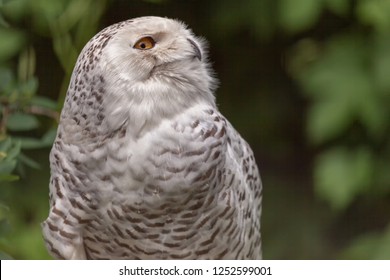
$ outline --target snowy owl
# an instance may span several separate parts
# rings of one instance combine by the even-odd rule
[[[160,17],[142,17],[118,23],[106,28],[93,37],[82,50],[75,66],[63,108],[56,138],[51,151],[50,206],[49,216],[42,224],[44,239],[49,252],[53,257],[61,259],[258,259],[262,258],[260,224],[262,197],[262,184],[251,148],[218,110],[213,93],[216,87],[216,82],[211,72],[203,40],[196,37],[189,28],[179,21]]]

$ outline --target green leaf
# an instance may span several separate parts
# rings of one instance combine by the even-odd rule
[[[4,27],[7,28],[9,27],[9,23],[5,20],[2,14],[0,14],[0,27]]]
[[[6,160],[13,159],[17,157],[20,153],[21,147],[21,142],[19,141],[13,141],[12,145],[13,146],[9,148],[6,155]]]
[[[390,45],[390,36],[376,36],[372,39],[373,41],[373,45],[374,47],[372,51],[373,57],[373,72],[376,84],[381,92],[386,95],[390,95],[390,81],[389,77],[390,69],[390,51],[389,53]]]
[[[360,37],[352,35],[334,38],[326,47],[321,56],[298,75],[308,97],[312,100],[312,104],[308,112],[308,121],[307,130],[310,140],[315,144],[321,144],[340,136],[354,123],[358,121],[363,124],[369,135],[378,139],[386,130],[386,123],[382,121],[387,117],[387,108],[384,101],[376,88],[369,70],[366,65],[369,60],[367,45]]]
[[[0,39],[0,61],[3,61],[8,59],[19,52],[23,45],[25,40],[24,35],[22,32],[13,29],[7,28],[0,28],[0,38],[7,38],[6,40],[2,39],[1,41]]]
[[[29,97],[35,94],[38,88],[38,79],[34,77],[31,78],[25,82],[20,84],[19,87],[20,92],[24,95],[28,96]]]
[[[41,0],[37,0],[35,1],[31,1],[31,9],[30,13],[33,17],[34,27],[42,34],[48,35],[52,32],[57,35],[61,35],[64,31],[59,28],[54,26],[63,13],[69,1],[63,1]]]
[[[49,130],[43,135],[42,140],[43,143],[48,146],[52,146],[53,143],[56,137],[57,131],[57,129],[55,128]]]
[[[354,239],[348,247],[344,249],[341,255],[341,259],[362,260],[374,259],[375,252],[381,244],[381,234],[371,232],[358,237]]]
[[[4,1],[4,4],[2,8],[2,12],[6,15],[7,18],[12,18],[10,19],[18,20],[22,19],[22,17],[26,15],[26,14],[30,9],[29,4],[32,2],[36,2],[38,1],[22,0],[16,0],[18,1],[12,0],[6,0],[8,1]]]
[[[11,115],[10,115],[7,121],[7,128],[13,131],[26,131],[34,129],[38,127],[39,126],[39,122],[37,118],[35,116],[23,113],[15,113]]]
[[[19,176],[11,174],[0,174],[0,182],[11,182],[19,180]],[[1,162],[0,165],[1,167]]]
[[[9,86],[14,80],[12,71],[10,69],[1,67],[0,70],[0,91],[5,91],[5,89],[9,87]]]
[[[324,3],[320,0],[280,0],[279,11],[280,22],[283,28],[289,31],[296,32],[304,30],[309,28],[313,26],[318,19],[320,14]]]
[[[388,172],[389,168],[389,156],[388,151],[386,154],[381,156],[376,159],[375,180],[377,186],[376,187],[376,191],[384,197],[386,197],[390,195],[390,184],[389,186],[390,178],[390,172]],[[386,149],[389,150],[389,147]],[[390,144],[389,142],[388,145]]]
[[[52,145],[56,136],[56,128],[54,128],[49,130],[43,135],[41,139],[34,138],[30,137],[14,137],[15,140],[20,140],[22,149],[33,149],[49,147]]]
[[[0,142],[0,182],[10,182],[18,180],[19,178],[18,176],[11,174],[15,169],[19,160],[21,155],[20,150],[21,152],[21,141],[19,140],[11,139],[10,137]]]
[[[44,147],[44,145],[41,140],[41,139],[34,138],[30,137],[13,137],[16,139],[20,140],[22,145],[22,149],[35,149]]]
[[[20,53],[19,58],[18,71],[18,75],[19,81],[25,82],[32,78],[35,71],[36,65],[36,57],[34,49],[35,48],[29,47],[24,50],[24,51]],[[37,83],[37,80],[32,82]]]
[[[10,208],[2,203],[0,203],[0,220],[6,219],[5,218],[8,214],[10,209],[8,209]]]
[[[328,8],[333,12],[341,16],[345,16],[348,12],[350,7],[350,0],[325,0],[325,2]]]
[[[307,92],[310,96],[315,98],[320,97],[336,97],[341,93],[353,94],[355,88],[355,82],[360,80],[356,79],[364,78],[367,80],[366,66],[367,52],[365,40],[352,34],[333,38],[329,41],[322,52],[315,61],[312,62],[311,66],[303,70],[300,74],[302,82]]]
[[[30,158],[23,154],[20,154],[19,157],[20,162],[24,164],[29,167],[33,168],[34,169],[40,169],[40,164],[34,160]]]
[[[357,7],[357,16],[362,22],[370,25],[374,27],[377,31],[384,32],[388,32],[390,29],[390,16],[389,18],[390,10],[390,1],[374,0],[359,0]]]
[[[12,141],[10,137],[9,137],[4,140],[0,141],[0,151],[8,151],[8,149],[10,149],[12,145]]]
[[[8,232],[9,234],[10,229],[10,225],[8,221],[5,217],[1,218],[0,219],[0,237],[1,237],[7,234]]]
[[[319,156],[315,164],[314,177],[315,189],[318,196],[326,201],[336,210],[341,210],[347,207],[354,199],[358,195],[368,188],[371,182],[374,169],[374,163],[371,153],[367,150],[362,148],[355,150],[349,150],[341,148],[334,148]]]
[[[390,259],[390,226],[388,226],[386,230],[382,232],[370,232],[360,236],[354,239],[351,243],[342,253],[341,257],[344,259],[357,259],[368,260],[366,259],[375,260],[386,260]]]
[[[339,135],[352,123],[353,119],[353,112],[349,106],[346,100],[341,100],[338,98],[333,99],[325,100],[321,102],[317,102],[310,107],[308,112],[308,116],[307,133],[311,142],[315,144],[320,144],[334,138]]]
[[[361,98],[359,106],[358,105],[359,111],[358,109],[359,118],[366,129],[370,136],[377,139],[382,139],[383,135],[387,132],[388,123],[382,121],[388,118],[388,106],[384,100],[378,96],[377,92],[373,91],[371,94],[367,94],[367,98]]]
[[[0,164],[0,174],[4,174],[5,175],[9,174],[15,169],[17,162],[16,160],[11,160],[7,161],[1,161]],[[5,178],[9,178],[11,177],[5,176]]]
[[[46,97],[40,96],[34,96],[31,100],[31,104],[34,105],[45,108],[53,110],[57,110],[58,108],[58,106],[56,102]]]

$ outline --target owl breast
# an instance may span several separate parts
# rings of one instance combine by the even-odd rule
[[[197,259],[246,258],[251,257],[256,258],[259,254],[255,227],[250,237],[247,231],[256,224],[250,216],[253,206],[240,207],[242,200],[254,199],[253,195],[246,188],[245,177],[240,174],[240,168],[232,157],[235,153],[228,144],[229,138],[227,133],[231,126],[212,108],[192,108],[185,113],[186,117],[178,116],[175,120],[162,122],[158,128],[138,139],[127,139],[125,130],[119,132],[111,140],[89,152],[90,157],[85,157],[83,163],[79,162],[80,176],[74,181],[80,181],[79,192],[93,194],[89,199],[87,208],[81,196],[73,202],[78,216],[83,224],[83,244],[88,258],[99,259],[115,258],[136,259],[147,259],[151,258],[164,259]],[[95,211],[84,211],[89,208]]]

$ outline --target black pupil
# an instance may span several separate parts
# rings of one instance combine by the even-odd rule
[[[146,43],[141,43],[140,46],[143,50],[144,49],[146,48]]]

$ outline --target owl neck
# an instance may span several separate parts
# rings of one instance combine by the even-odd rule
[[[146,82],[132,83],[121,79],[109,80],[97,75],[74,76],[71,82],[66,102],[63,110],[61,123],[70,128],[75,136],[79,135],[83,143],[96,141],[101,138],[105,138],[107,134],[119,133],[125,129],[127,137],[138,138],[147,133],[162,122],[173,118],[187,109],[198,104],[204,104],[212,107],[216,107],[214,97],[210,89],[204,84],[200,86],[194,86],[200,83],[181,83],[177,84],[164,80],[152,79]],[[79,92],[76,87],[83,80],[84,89]]]
[[[198,104],[204,104],[215,107],[214,98],[210,91],[199,94],[199,90],[191,89],[183,90],[172,87],[168,90],[163,87],[152,90],[139,87],[135,91],[125,91],[126,95],[113,93],[116,98],[109,98],[107,103],[106,118],[106,125],[114,130],[120,130],[120,128],[126,127],[127,135],[130,137],[137,138],[141,137],[160,124],[164,121],[172,119],[189,108]],[[203,97],[208,95],[208,99]]]

